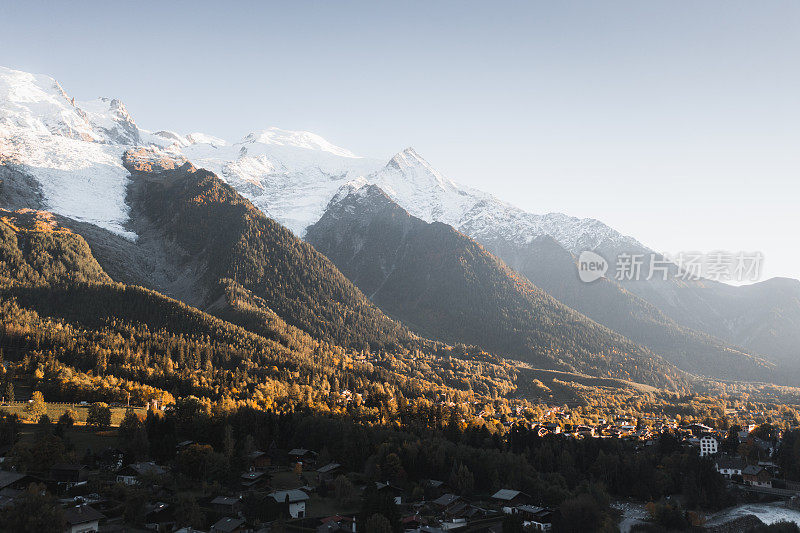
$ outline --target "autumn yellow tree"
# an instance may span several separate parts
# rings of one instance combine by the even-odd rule
[[[45,402],[44,397],[41,391],[34,391],[32,395],[31,400],[25,408],[25,410],[33,420],[38,420],[46,411],[46,406]]]

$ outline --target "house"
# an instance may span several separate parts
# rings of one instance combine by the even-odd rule
[[[557,434],[561,433],[561,428],[558,424],[554,423],[550,422],[552,423],[547,423],[543,424],[543,427],[553,434]]]
[[[520,491],[509,489],[501,489],[494,494],[491,498],[498,504],[502,505],[504,513],[511,514],[513,508],[522,505],[529,504],[531,499],[530,496]]]
[[[16,472],[0,471],[0,490],[8,489],[25,490],[29,484],[36,482],[36,479],[28,475]]]
[[[523,524],[526,528],[530,528],[536,531],[550,531],[552,528],[552,523],[554,511],[551,509],[529,505],[522,505],[514,508],[514,514],[518,514],[523,520]]]
[[[341,464],[337,463],[330,463],[317,469],[318,483],[325,483],[339,475],[342,471]]]
[[[317,533],[356,533],[356,519],[353,517],[336,515],[328,517],[322,518],[319,525],[316,530]]]
[[[767,441],[751,435],[747,442],[758,448],[761,454],[770,457],[774,454],[775,448],[773,444]]]
[[[455,504],[460,502],[461,498],[456,495],[451,493],[447,493],[434,500],[431,502],[434,507],[440,510],[445,510]]]
[[[742,471],[746,465],[744,461],[738,458],[732,458],[724,457],[718,459],[715,465],[718,472],[726,478],[730,479],[734,476],[742,476]]]
[[[8,488],[0,490],[0,511],[5,508],[14,505],[17,499],[25,494],[25,492],[21,490]]]
[[[542,438],[548,435],[549,431],[543,426],[539,425],[535,425],[532,430],[536,436]]]
[[[133,463],[125,467],[118,472],[116,478],[117,482],[126,484],[127,485],[133,485],[138,483],[140,477],[147,476],[160,476],[166,474],[166,470],[162,467],[152,462],[141,462],[139,463]]]
[[[765,487],[772,487],[771,477],[768,471],[762,467],[753,465],[747,465],[742,471],[742,476],[745,483],[752,486]]]
[[[112,448],[104,448],[96,457],[96,463],[98,467],[104,470],[115,471],[120,469],[123,465],[124,453],[118,449]]]
[[[274,492],[268,495],[273,498],[276,503],[285,505],[287,513],[293,518],[304,518],[306,515],[306,501],[310,498],[305,492],[295,489],[293,490],[284,490]]]
[[[264,471],[255,470],[243,473],[240,477],[240,485],[243,490],[250,491],[266,487],[268,479],[268,477]]]
[[[67,526],[65,530],[66,533],[80,533],[97,532],[99,529],[99,522],[106,517],[103,514],[89,506],[85,505],[64,509],[63,514],[65,522]]]
[[[51,467],[50,472],[50,479],[60,484],[64,484],[70,487],[86,482],[88,478],[89,469],[85,465],[60,463]]]
[[[296,448],[289,451],[288,455],[290,463],[299,463],[305,466],[312,465],[315,461],[317,456],[316,452],[307,449],[301,448]]]
[[[544,532],[552,530],[552,525],[554,517],[555,511],[545,508],[536,513],[530,521],[530,526],[536,531],[542,531]]]
[[[713,428],[703,424],[697,423],[693,423],[686,427],[693,435],[698,437],[709,433],[713,431]]]
[[[178,452],[182,451],[186,449],[190,446],[197,443],[193,440],[185,440],[176,444],[176,451]]]
[[[717,439],[711,436],[707,435],[700,438],[699,445],[700,449],[699,454],[702,458],[703,457],[716,454],[718,450],[718,443]]]
[[[245,527],[245,520],[240,518],[223,517],[213,525],[210,530],[211,533],[243,533],[248,530]]]
[[[468,503],[460,500],[441,512],[441,516],[448,520],[452,524],[473,520],[484,517],[485,511]]]
[[[387,481],[386,483],[377,482],[375,483],[376,491],[385,494],[389,494],[397,505],[401,505],[402,501],[403,489],[402,489],[391,484]]]
[[[211,508],[221,513],[236,516],[240,511],[242,507],[241,501],[238,497],[218,496],[210,501]]]
[[[422,485],[425,494],[425,498],[429,500],[436,499],[448,490],[450,490],[447,484],[440,480],[429,479],[422,481]]]
[[[255,450],[247,455],[248,466],[252,469],[259,469],[257,470],[265,469],[271,465],[272,461],[270,455],[265,452],[259,450]]]
[[[145,528],[157,531],[169,531],[173,529],[175,525],[174,514],[173,508],[168,504],[164,502],[156,501],[145,505],[144,511],[145,519]]]
[[[404,531],[417,531],[423,526],[427,524],[426,520],[418,514],[401,518],[401,523]]]

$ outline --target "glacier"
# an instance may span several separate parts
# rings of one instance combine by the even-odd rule
[[[331,201],[339,193],[367,183],[377,185],[409,213],[428,222],[443,222],[480,241],[498,238],[522,246],[545,234],[573,253],[604,246],[643,248],[638,242],[593,219],[582,219],[559,213],[533,214],[504,202],[486,192],[463,186],[439,173],[412,148],[406,148],[389,159],[361,157],[313,133],[272,127],[250,133],[234,143],[199,131],[184,135],[168,130],[152,132],[139,128],[120,100],[105,98],[75,102],[53,78],[0,67],[0,163],[29,174],[39,182],[47,209],[67,217],[89,222],[132,240],[137,236],[127,229],[130,211],[125,201],[130,175],[122,164],[122,156],[127,149],[145,147],[164,155],[186,160],[214,172],[264,212],[300,236],[321,217]]]

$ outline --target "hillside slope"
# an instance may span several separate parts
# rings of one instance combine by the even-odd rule
[[[664,360],[563,305],[513,272],[471,239],[442,223],[429,224],[409,215],[376,186],[367,185],[355,190],[345,191],[332,202],[322,219],[308,230],[306,239],[327,256],[381,308],[422,334],[451,343],[460,342],[479,345],[492,352],[552,368],[566,369],[672,387],[684,384],[685,376]]]
[[[0,209],[0,284],[38,284],[60,282],[110,282],[111,278],[106,274],[94,258],[88,245],[82,237],[59,225],[51,213],[26,209],[11,211]]]
[[[162,161],[154,167],[148,154],[127,153],[125,163],[133,178],[128,198],[135,219],[145,219],[160,232],[164,240],[193,262],[195,272],[194,299],[204,307],[213,303],[220,280],[231,279],[264,300],[271,309],[290,324],[300,328],[317,338],[345,346],[375,348],[415,344],[415,337],[402,326],[387,317],[376,307],[326,258],[307,243],[297,238],[288,230],[269,218],[211,172],[197,169],[187,162],[179,166]]]

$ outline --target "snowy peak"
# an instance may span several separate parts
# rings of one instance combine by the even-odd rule
[[[189,144],[208,144],[212,146],[217,147],[228,146],[228,142],[220,138],[214,136],[199,132],[195,132],[187,135],[186,138]]]
[[[60,135],[69,138],[87,140],[97,140],[87,116],[67,95],[61,87],[53,78],[0,67],[0,124],[0,128],[7,130],[23,129],[39,135]]]
[[[408,180],[423,185],[434,185],[444,190],[449,189],[453,190],[458,189],[457,185],[437,171],[411,147],[410,147],[397,154],[387,163],[386,168],[390,171],[399,173],[399,175]]]
[[[336,146],[320,136],[310,132],[304,131],[296,131],[286,130],[275,127],[272,127],[267,129],[254,132],[247,135],[242,143],[256,143],[270,145],[294,147],[317,151],[327,152],[340,157],[353,158],[358,158],[358,156],[346,149]]]
[[[53,78],[0,67],[0,115],[0,126],[8,137],[12,132],[39,135],[55,135],[76,140],[114,144],[137,144],[140,140],[139,130],[122,102],[116,99],[102,98],[84,102],[77,102],[69,96]]]
[[[180,134],[167,130],[152,133],[139,129],[121,100],[104,98],[75,103],[54,79],[0,67],[0,164],[15,165],[39,181],[47,208],[69,217],[86,220],[130,237],[124,230],[129,212],[124,200],[129,176],[121,162],[124,151],[150,147],[165,149],[164,157],[185,158],[198,167],[211,170],[249,199],[260,209],[300,236],[320,218],[331,201],[342,194],[342,186],[353,181],[375,185],[410,214],[425,221],[446,223],[477,239],[486,241],[501,238],[523,246],[540,235],[549,235],[570,251],[630,241],[598,221],[573,218],[558,214],[536,215],[513,207],[484,192],[461,186],[437,171],[413,147],[401,151],[388,161],[363,158],[312,133],[271,127],[248,134],[242,141],[233,143],[202,133]]]
[[[86,116],[93,128],[94,132],[107,142],[118,144],[139,144],[141,140],[140,131],[124,104],[118,99],[101,98],[91,101],[78,103],[79,108],[84,111]]]

